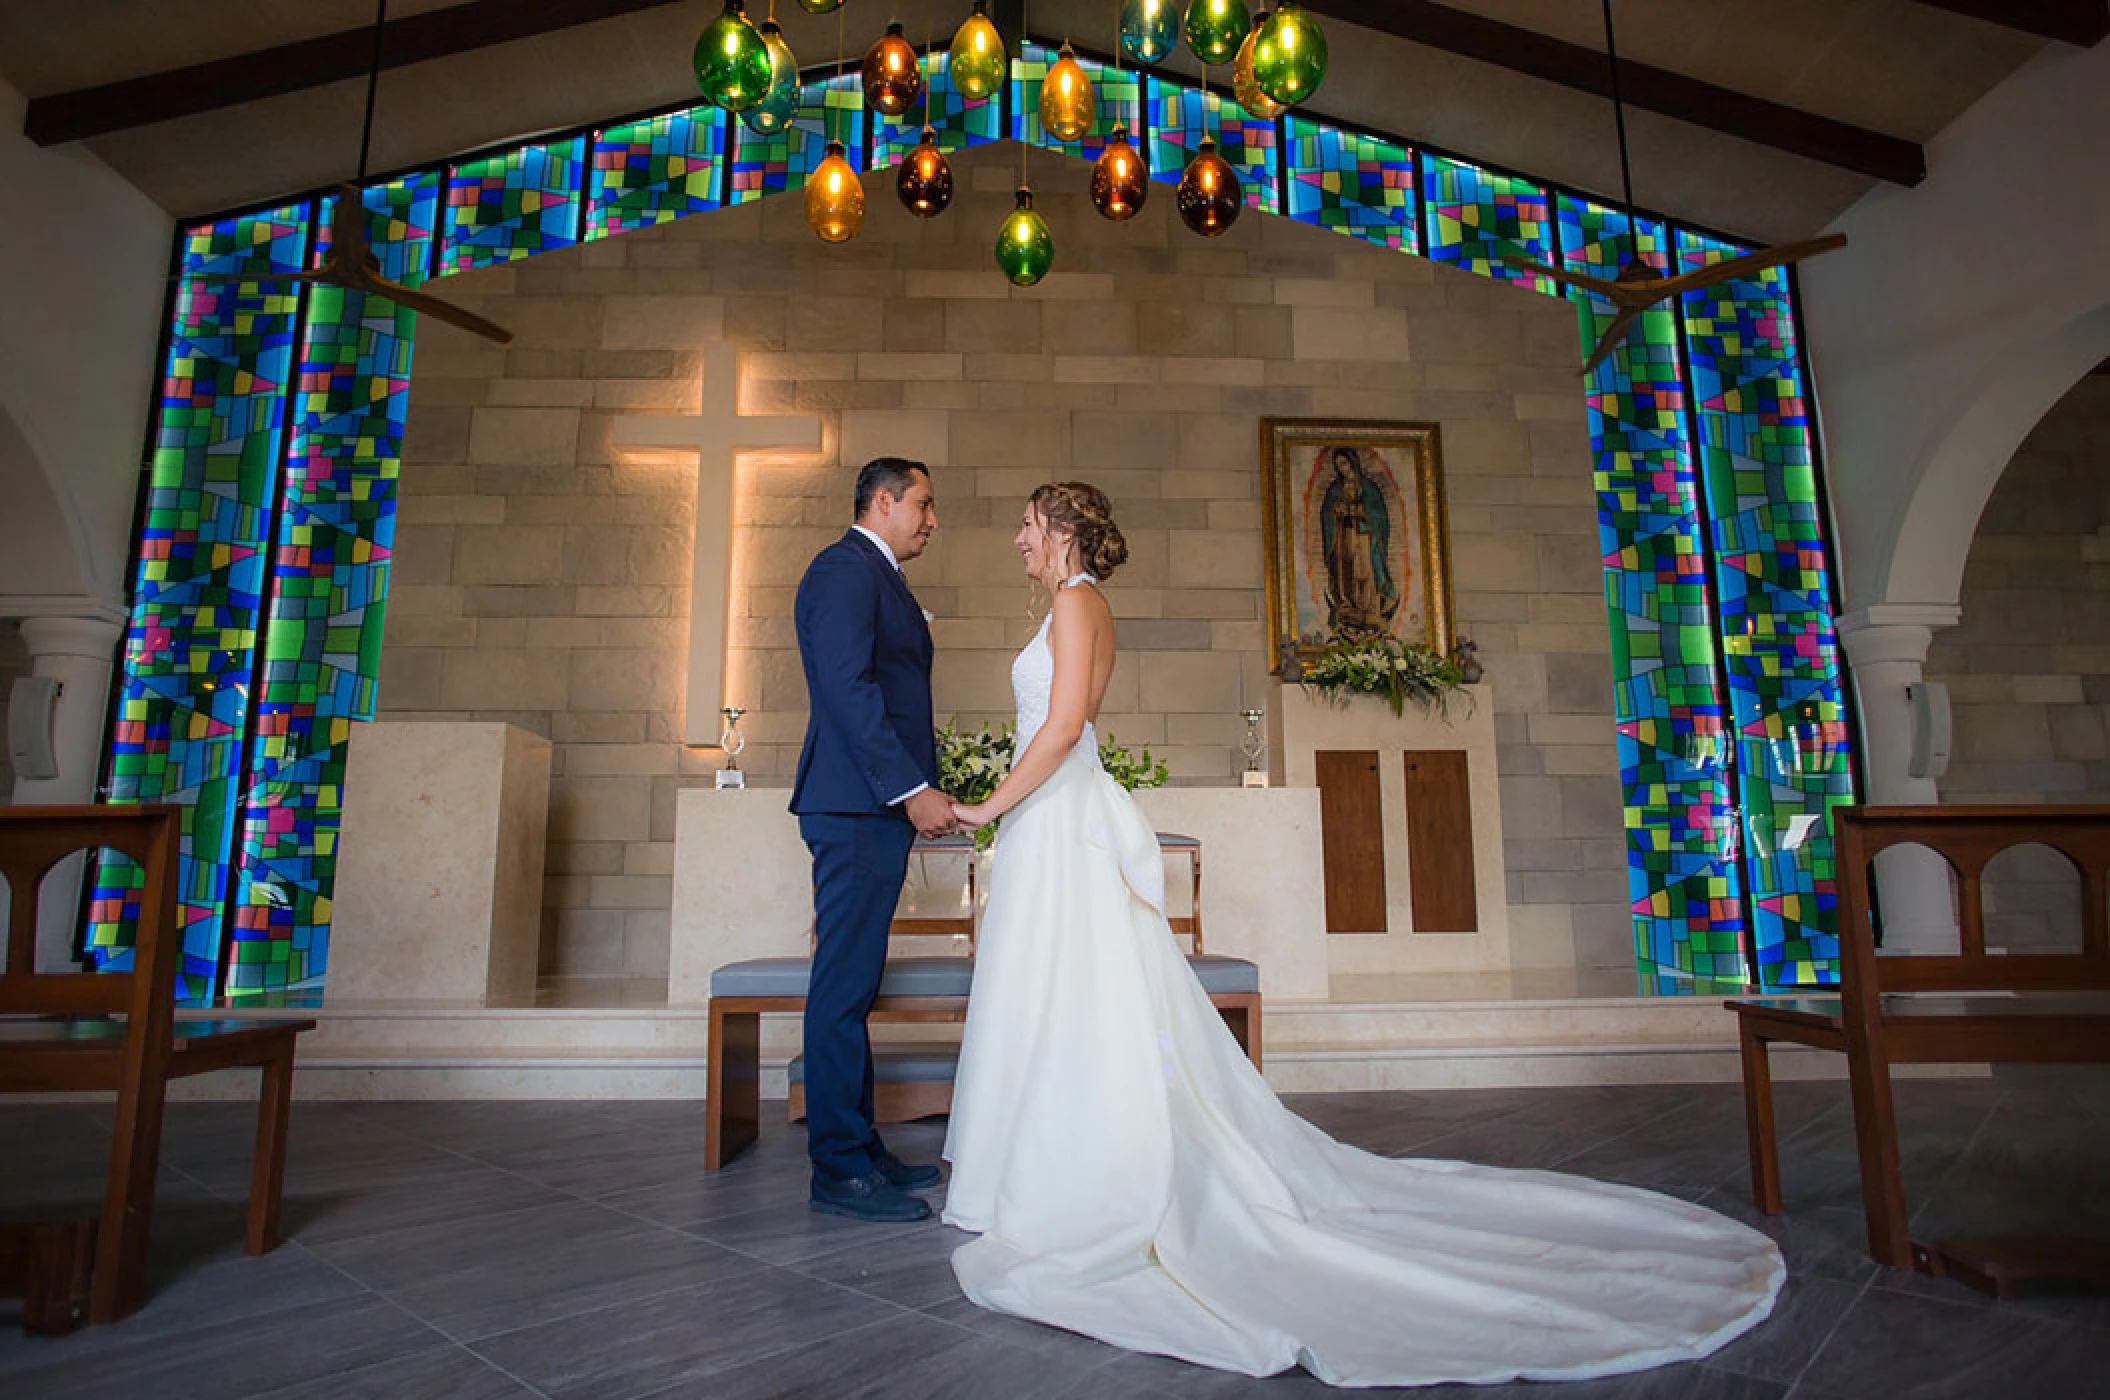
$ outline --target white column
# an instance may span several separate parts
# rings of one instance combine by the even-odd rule
[[[61,686],[54,717],[54,746],[58,775],[45,779],[16,778],[12,800],[15,806],[88,804],[94,802],[101,765],[104,729],[116,651],[124,624],[108,616],[36,616],[23,619],[20,631],[31,662],[31,675],[55,678]],[[39,912],[37,939],[37,966],[46,970],[71,963],[83,861],[77,857],[62,863],[47,877]]]
[[[1961,614],[1956,605],[1877,605],[1838,618],[1838,629],[1852,666],[1861,728],[1864,801],[1871,805],[1939,805],[1936,780],[1911,775],[1914,718],[1906,687],[1920,682],[1933,632],[1955,625]],[[1943,859],[1922,847],[1889,850],[1876,859],[1876,873],[1886,953],[1954,952],[1958,945],[1958,926],[1950,875]]]

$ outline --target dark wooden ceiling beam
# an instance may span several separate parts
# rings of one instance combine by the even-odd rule
[[[135,79],[29,100],[23,133],[36,144],[49,146],[277,96],[366,75],[374,57],[374,32],[371,25]],[[663,6],[676,0],[470,0],[463,4],[386,22],[382,34],[381,67],[392,69]]]
[[[1924,152],[1916,143],[1727,89],[1662,68],[1620,60],[1621,95],[1628,105],[1903,186],[1917,185],[1926,175]],[[1309,8],[1328,17],[1602,97],[1611,96],[1611,68],[1605,52],[1426,0],[1322,0]]]
[[[2110,0],[1916,0],[1921,4],[1943,9],[1991,23],[2083,47],[2091,47],[2110,35]]]

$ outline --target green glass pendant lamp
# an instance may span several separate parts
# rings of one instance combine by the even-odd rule
[[[770,56],[772,72],[771,83],[762,99],[739,114],[742,123],[757,134],[770,135],[789,127],[800,107],[800,90],[797,60],[783,38],[780,27],[772,20],[765,20],[759,27],[759,34]]]
[[[771,54],[762,37],[746,17],[744,0],[725,0],[723,12],[707,26],[696,45],[693,58],[696,80],[705,100],[731,113],[741,113],[760,102],[769,92],[774,77]]]
[[[1185,38],[1196,57],[1206,64],[1222,64],[1232,59],[1250,28],[1249,12],[1244,0],[1192,0],[1186,12],[1183,25]]]
[[[1053,239],[1045,220],[1033,207],[1033,195],[1030,186],[1022,184],[1017,190],[1015,208],[1001,226],[995,248],[996,261],[1011,283],[1021,287],[1032,286],[1044,278],[1053,263]]]
[[[1322,83],[1329,63],[1325,33],[1314,16],[1295,0],[1283,0],[1257,31],[1252,53],[1252,71],[1255,84],[1262,93],[1285,108],[1308,101]]]

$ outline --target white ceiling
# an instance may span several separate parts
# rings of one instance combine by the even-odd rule
[[[1926,142],[2039,49],[2045,41],[1908,0],[1619,0],[1620,56],[1912,141]],[[693,93],[689,52],[719,0],[690,0],[385,73],[380,82],[372,167],[380,172],[505,140],[679,102]],[[1590,190],[1617,192],[1618,170],[1610,106],[1603,99],[1330,20],[1331,72],[1310,109]],[[0,4],[0,76],[30,99],[136,77],[371,23],[372,0],[7,0]],[[190,217],[345,179],[356,168],[364,79],[96,137],[87,146],[172,214]],[[1629,111],[1636,198],[1642,205],[1758,239],[1784,239],[1818,230],[1876,183],[1871,178],[1659,116]],[[855,57],[896,17],[915,41],[944,40],[968,10],[966,0],[850,0],[839,13],[844,49]],[[1447,4],[1583,45],[1602,47],[1598,0],[1446,0]],[[1027,10],[1033,32],[1111,51],[1119,0],[1040,0]],[[781,0],[777,17],[804,64],[834,60],[839,16],[814,17]],[[391,18],[447,7],[452,0],[390,0]],[[751,15],[766,14],[772,0],[748,0]],[[1175,68],[1196,72],[1184,49]]]

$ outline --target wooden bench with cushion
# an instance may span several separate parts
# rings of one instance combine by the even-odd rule
[[[0,1290],[25,1297],[24,1324],[46,1331],[67,1331],[80,1320],[83,1300],[72,1295],[93,1239],[86,1317],[98,1323],[121,1319],[141,1305],[167,1081],[236,1066],[262,1071],[245,1238],[247,1253],[262,1254],[276,1247],[296,1036],[316,1024],[312,1019],[176,1019],[173,995],[182,936],[174,918],[180,811],[173,806],[0,808],[0,873],[10,892],[7,957],[0,983],[0,1091],[115,1092],[117,1109],[101,1213],[94,1224],[0,1226]],[[37,906],[44,876],[68,855],[110,849],[134,860],[143,873],[132,968],[123,972],[35,972]]]
[[[706,1167],[720,1169],[756,1140],[760,1122],[760,1017],[765,1013],[802,1013],[812,964],[803,958],[770,958],[727,964],[712,973],[708,1034]],[[950,1022],[964,1018],[973,967],[968,957],[889,958],[884,970],[873,1019],[918,1022]],[[1200,980],[1256,1068],[1261,1065],[1261,997],[1257,965],[1245,960],[1206,954],[1189,959]],[[876,1069],[875,1107],[882,1122],[942,1109],[906,1112],[911,1100],[927,1102],[934,1095],[926,1079],[908,1079],[883,1057]],[[949,1104],[950,1077],[942,1086]]]
[[[1841,973],[1838,994],[1740,999],[1726,1003],[1738,1018],[1754,1201],[1770,1215],[1782,1209],[1768,1046],[1783,1041],[1846,1054],[1870,1251],[1883,1264],[1953,1277],[2003,1297],[2029,1278],[2110,1277],[2110,1249],[2068,1240],[1965,1240],[1916,1245],[1909,1236],[1890,1074],[1892,1064],[2110,1062],[2110,935],[2106,935],[2105,887],[2110,868],[2110,807],[1835,807]],[[2002,953],[1987,949],[1980,878],[2000,850],[2038,842],[2065,854],[2078,870],[2083,894],[2079,949],[2072,953]],[[1886,848],[1918,844],[1940,854],[1957,873],[1961,951],[1951,955],[1877,955],[1868,893],[1873,858]]]

